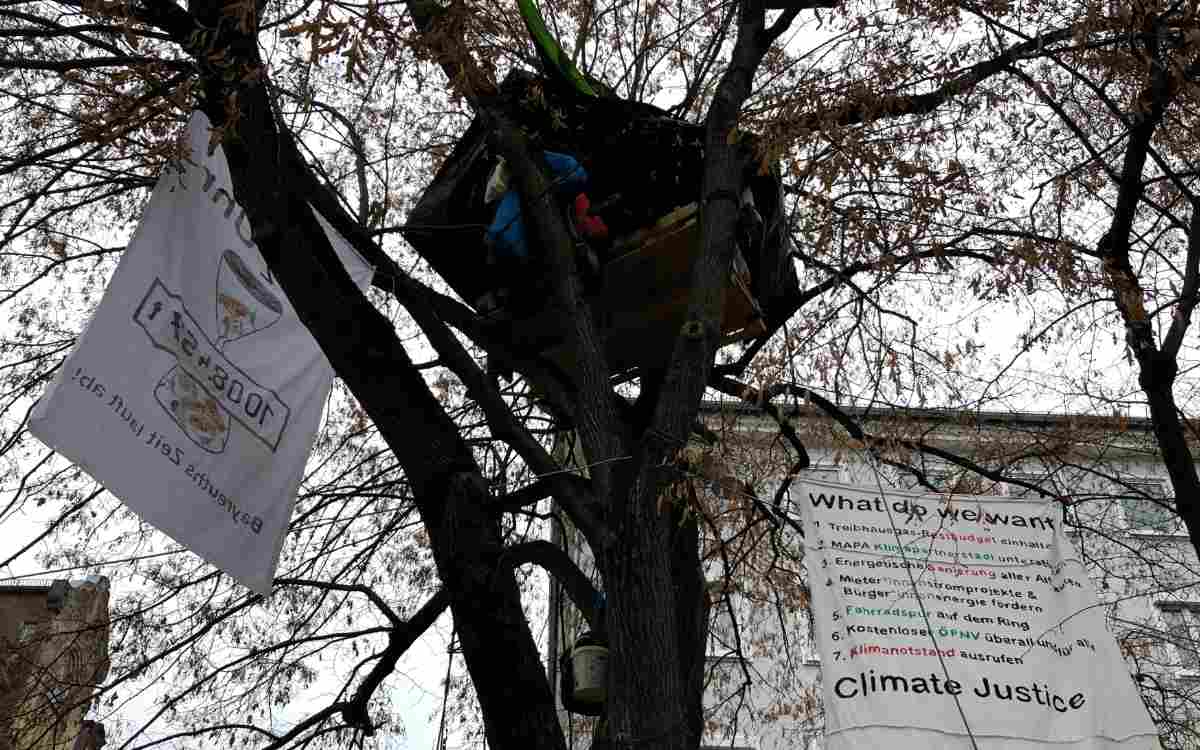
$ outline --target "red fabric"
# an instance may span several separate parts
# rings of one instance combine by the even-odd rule
[[[601,217],[589,215],[590,205],[590,200],[586,194],[581,193],[576,196],[574,203],[576,227],[581,235],[588,239],[602,240],[608,238],[608,229]]]

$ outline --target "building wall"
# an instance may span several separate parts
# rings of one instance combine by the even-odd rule
[[[49,581],[44,585],[16,585],[9,587],[0,587],[0,639],[10,642],[17,642],[23,624],[44,622],[53,615],[46,607],[46,595],[49,590]]]
[[[48,582],[44,585],[19,585],[0,587],[0,750],[11,750],[13,739],[13,720],[17,706],[24,697],[25,681],[28,671],[25,665],[34,659],[32,652],[35,647],[29,644],[36,628],[49,620],[54,615],[46,608],[46,596],[50,587]]]
[[[0,589],[0,620],[6,640],[0,643],[0,664],[4,665],[0,685],[5,691],[0,697],[0,715],[8,720],[0,723],[0,750],[59,750],[72,747],[79,734],[96,686],[105,680],[108,670],[108,579],[100,578],[61,586],[51,595],[51,587],[28,590]]]

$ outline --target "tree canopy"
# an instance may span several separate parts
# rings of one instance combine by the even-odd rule
[[[119,747],[147,747],[173,736],[281,747],[339,743],[395,724],[386,684],[401,655],[441,612],[450,611],[483,731],[494,748],[565,748],[527,611],[530,564],[548,572],[610,641],[612,673],[604,744],[694,749],[702,731],[703,654],[709,609],[702,566],[714,553],[689,486],[701,473],[687,453],[703,399],[717,394],[755,404],[778,421],[782,453],[762,478],[800,475],[809,458],[782,407],[807,400],[850,439],[924,483],[921,457],[939,450],[917,433],[864,431],[859,407],[1058,411],[1148,417],[1175,494],[1170,502],[1200,550],[1200,486],[1192,460],[1195,340],[1188,332],[1200,285],[1198,166],[1200,35],[1195,1],[1032,2],[583,0],[540,4],[548,25],[582,74],[622,99],[653,103],[703,130],[699,244],[689,277],[686,316],[664,364],[613,373],[568,226],[551,194],[538,140],[516,125],[497,88],[507,71],[539,64],[516,6],[479,0],[350,1],[9,0],[0,5],[0,269],[9,324],[2,339],[5,484],[0,523],[33,517],[45,531],[0,556],[0,567],[38,555],[40,569],[102,569],[117,562],[132,581],[114,609],[114,667],[100,701],[114,711],[150,677],[169,676],[159,710],[122,725]],[[209,115],[258,248],[340,376],[283,551],[275,593],[263,601],[150,532],[77,469],[54,458],[24,430],[28,408],[69,350],[119,257],[157,174],[180,153],[181,127],[194,107]],[[412,206],[474,116],[511,169],[543,267],[542,288],[574,367],[563,378],[453,294],[401,238]],[[721,308],[747,179],[777,169],[782,178],[786,237],[801,286],[788,311],[754,341],[721,347]],[[992,459],[939,455],[978,477],[1041,489],[1068,506],[1079,501],[1070,488],[1015,475],[1021,460],[1069,463],[1069,435],[1056,442],[1012,432],[1012,450]],[[340,270],[309,204],[377,265],[374,290],[363,296]],[[595,558],[595,581],[544,538],[550,497]],[[302,688],[333,675],[340,687],[324,706],[283,727],[271,717]],[[753,496],[748,520],[765,525],[761,543],[797,541],[786,503]],[[750,566],[744,575],[787,592],[802,610],[802,584]],[[496,378],[487,360],[516,377]]]

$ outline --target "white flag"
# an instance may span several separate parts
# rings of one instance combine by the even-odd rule
[[[165,171],[100,304],[73,351],[31,414],[30,432],[81,467],[146,520],[255,591],[267,593],[332,379],[332,368],[297,315],[250,238],[249,221],[233,199],[228,167],[221,149],[207,156],[209,120],[197,111],[189,124],[192,163]],[[321,222],[335,250],[360,289],[368,286],[374,270],[326,223]]]

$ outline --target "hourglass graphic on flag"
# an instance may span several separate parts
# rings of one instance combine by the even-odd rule
[[[198,378],[175,364],[159,381],[154,392],[157,401],[196,445],[211,453],[222,453],[226,447],[231,426],[231,418],[227,409],[217,398],[241,382],[217,363],[205,362],[205,375]],[[282,317],[283,305],[279,298],[261,282],[234,250],[225,249],[218,264],[215,295],[216,331],[216,349],[222,352],[228,343],[251,335],[271,326]]]
[[[282,317],[283,305],[277,296],[267,289],[257,276],[248,268],[236,252],[228,249],[223,252],[217,278],[216,313],[218,324],[218,348],[223,349],[225,343],[244,337],[271,326]]]

